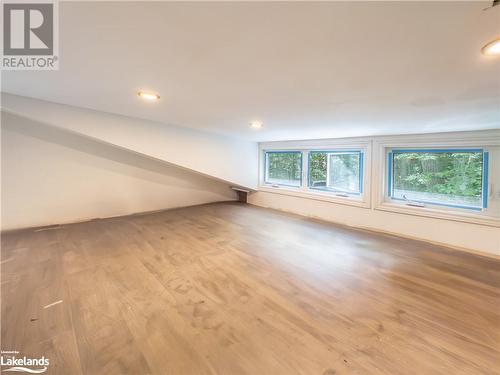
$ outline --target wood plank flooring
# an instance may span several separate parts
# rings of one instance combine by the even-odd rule
[[[49,374],[326,374],[500,374],[500,262],[419,242],[350,229],[274,211],[237,203],[220,203],[136,216],[94,221],[41,231],[27,230],[3,235],[1,259],[2,305],[1,350],[17,350],[23,355],[50,358]]]

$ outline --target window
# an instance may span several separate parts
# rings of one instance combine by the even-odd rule
[[[294,195],[300,195],[328,201],[347,201],[351,204],[365,207],[370,203],[365,200],[365,192],[363,192],[365,151],[361,149],[350,149],[343,150],[281,150],[263,150],[263,166],[262,181],[265,187],[278,188],[282,186],[293,187],[294,191],[284,189],[281,191]]]
[[[267,184],[287,186],[296,187],[300,187],[302,183],[302,153],[298,151],[269,151],[265,153],[265,183]]]
[[[342,195],[355,194],[362,194],[363,164],[363,153],[359,151],[311,151],[309,154],[309,188],[313,189],[337,192]]]
[[[393,150],[388,153],[388,194],[391,199],[407,201],[409,205],[423,206],[429,204],[476,210],[481,210],[487,206],[487,189],[488,153],[480,149],[442,149],[418,150]]]

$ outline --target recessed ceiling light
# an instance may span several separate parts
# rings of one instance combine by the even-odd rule
[[[263,123],[260,121],[251,121],[253,122],[249,122],[251,123],[249,124],[251,128],[255,129],[259,129],[263,127]]]
[[[500,38],[498,38],[486,44],[481,50],[484,55],[495,56],[500,56]]]
[[[160,97],[158,94],[141,91],[140,91],[136,94],[143,99],[150,101],[156,101],[160,99]]]

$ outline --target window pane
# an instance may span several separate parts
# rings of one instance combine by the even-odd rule
[[[359,174],[360,170],[360,154],[332,154],[328,156],[330,157],[329,169],[329,183],[327,186],[332,188],[350,192],[360,192],[360,178]]]
[[[396,152],[393,156],[393,186],[392,197],[434,203],[478,207],[482,207],[482,193],[483,153],[466,151],[453,152]]]
[[[266,177],[265,182],[267,183],[292,186],[301,186],[302,160],[302,154],[299,152],[266,152]]]
[[[313,188],[326,188],[327,172],[327,153],[323,152],[311,152],[309,162],[309,186]]]
[[[310,152],[309,181],[309,185],[311,188],[353,193],[360,193],[360,162],[361,154],[358,152],[343,153],[329,152]]]

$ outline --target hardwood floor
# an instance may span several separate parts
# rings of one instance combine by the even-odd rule
[[[21,355],[50,358],[48,373],[57,374],[332,374],[500,374],[500,262],[419,242],[354,230],[261,208],[235,203],[222,203],[64,226],[54,229],[15,232],[2,236],[2,350],[18,350]]]

